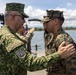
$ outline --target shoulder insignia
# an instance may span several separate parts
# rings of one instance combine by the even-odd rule
[[[16,48],[16,47],[20,46],[24,44],[22,41],[18,40],[14,40],[14,42],[9,44],[6,48],[8,52],[9,52]]]
[[[22,47],[15,52],[19,58],[24,58],[26,55],[26,53]]]

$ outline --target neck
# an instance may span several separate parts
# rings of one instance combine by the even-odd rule
[[[17,31],[14,26],[13,24],[6,22],[4,23],[14,31],[17,32]]]
[[[53,34],[54,36],[57,35],[59,29],[61,29],[61,27],[57,27],[59,28],[55,28]]]

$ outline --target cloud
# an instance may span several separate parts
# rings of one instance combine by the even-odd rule
[[[64,16],[65,20],[65,21],[63,25],[64,28],[64,26],[67,27],[65,26],[69,27],[71,26],[72,27],[76,27],[75,23],[76,25],[76,9],[69,9],[57,7],[55,10],[58,10],[63,11]]]
[[[76,27],[75,23],[76,24],[75,20],[76,22],[76,9],[74,10],[75,9],[71,10],[73,9],[69,9],[57,7],[58,8],[53,9],[56,10],[64,11],[63,12],[65,18],[65,22],[63,26],[73,26]],[[28,6],[25,10],[25,12],[29,15],[30,15],[31,18],[35,18],[42,19],[43,17],[44,14],[45,16],[46,12],[47,11],[39,9],[35,9],[31,6]],[[35,26],[36,27],[37,26],[38,27],[42,25],[40,23],[36,22],[32,22],[31,21],[30,26]],[[40,25],[38,25],[39,23]],[[66,24],[67,25],[65,25],[65,24]]]
[[[28,6],[25,10],[26,13],[32,18],[36,18],[41,19],[46,12],[43,10],[39,9],[35,9],[31,6]]]
[[[5,6],[0,5],[0,13],[4,13]]]
[[[65,19],[65,23],[63,24],[67,24],[63,26],[72,26],[76,27],[75,23],[76,25],[76,9],[70,9],[58,7],[57,7],[53,9],[58,10],[63,11],[63,12]],[[26,15],[27,13],[30,17],[31,18],[35,18],[42,19],[44,14],[45,15],[46,15],[46,11],[39,8],[35,8],[31,6],[27,6],[24,11],[26,12]],[[33,26],[37,27],[35,26],[39,27],[42,27],[42,24],[38,22],[32,22],[30,23],[26,22],[28,23],[30,27],[35,27]],[[4,13],[5,8],[5,4],[3,3],[1,4],[0,5],[0,13]],[[71,3],[67,3],[67,6],[71,6],[73,4]]]
[[[67,6],[72,6],[72,3],[67,3]]]
[[[25,10],[25,11],[30,17],[31,18],[35,18],[42,19],[43,15],[46,15],[46,11],[44,10],[39,9],[35,9],[31,6],[28,6]],[[63,11],[63,12],[65,19],[75,20],[76,18],[76,8],[75,10],[63,8],[56,7],[58,8],[56,8],[53,10],[58,10]]]

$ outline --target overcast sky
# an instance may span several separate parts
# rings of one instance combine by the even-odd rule
[[[0,13],[4,13],[5,8],[6,4],[6,3],[15,2],[21,3],[25,4],[25,11],[24,9],[25,13],[27,13],[30,17],[31,18],[37,18],[41,19],[44,17],[42,16],[46,14],[46,10],[49,9],[59,10],[64,11],[65,23],[64,22],[63,27],[67,26],[67,27],[71,26],[72,27],[76,27],[76,0],[0,0]],[[30,28],[30,26],[33,27],[42,27],[42,24],[38,22],[31,22],[33,23],[30,22],[28,23]]]

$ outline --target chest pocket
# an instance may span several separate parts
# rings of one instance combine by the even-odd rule
[[[58,49],[56,46],[55,39],[53,38],[49,44],[48,43],[47,47],[49,50],[51,54],[56,52]]]

